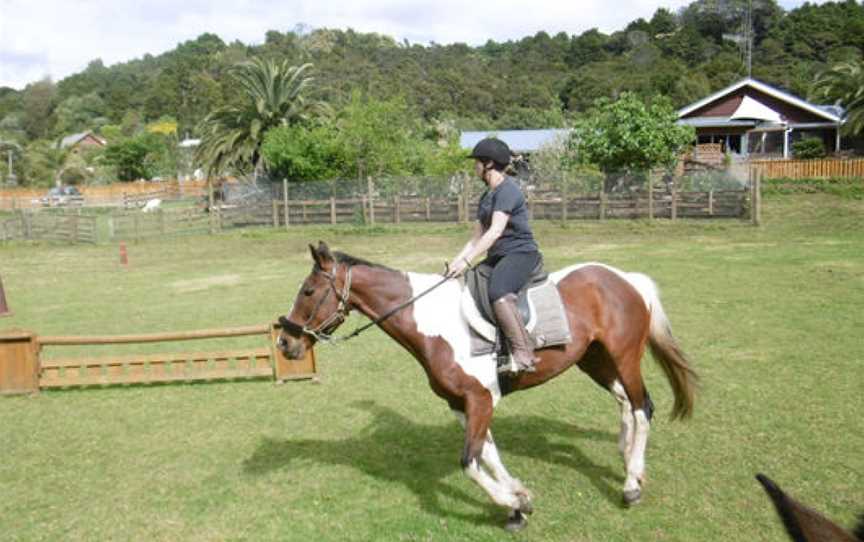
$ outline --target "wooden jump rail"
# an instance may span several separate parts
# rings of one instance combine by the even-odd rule
[[[0,394],[36,392],[41,389],[124,384],[139,384],[237,379],[270,378],[280,381],[318,377],[314,351],[309,351],[304,359],[297,361],[288,361],[274,345],[280,329],[278,324],[266,325],[167,333],[109,336],[39,336],[27,331],[13,331],[0,334]],[[46,346],[64,346],[138,344],[250,336],[257,336],[267,339],[261,348],[232,351],[118,355],[95,358],[42,359],[42,349]]]

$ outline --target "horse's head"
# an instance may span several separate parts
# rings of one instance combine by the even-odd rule
[[[277,340],[278,347],[288,359],[301,359],[305,354],[306,350],[312,347],[317,340],[327,338],[345,319],[349,311],[348,298],[350,286],[350,268],[346,265],[339,265],[323,240],[317,248],[309,245],[314,264],[312,270],[303,282],[294,302],[291,312],[286,316],[278,317],[282,329]]]

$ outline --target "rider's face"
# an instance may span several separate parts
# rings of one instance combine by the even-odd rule
[[[477,159],[475,159],[475,172],[478,177],[482,179],[486,178],[485,177],[485,168],[484,164],[481,160]]]

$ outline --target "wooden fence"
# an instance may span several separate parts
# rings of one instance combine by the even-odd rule
[[[87,243],[94,244],[98,242],[98,217],[91,215],[82,214],[78,211],[58,212],[35,212],[27,210],[19,210],[10,217],[0,219],[0,241],[19,240],[37,240],[60,241],[71,243]]]
[[[765,178],[789,178],[793,179],[812,178],[845,177],[864,177],[864,159],[823,159],[819,160],[750,160],[751,169],[760,169],[763,173]]]
[[[577,194],[545,193],[528,195],[527,202],[531,219],[558,220],[628,218],[742,218],[748,216],[750,190],[723,190],[704,192],[647,192],[623,194]],[[353,223],[362,224],[420,222],[470,222],[480,199],[409,197],[396,196],[391,198],[378,198],[370,202],[369,198],[307,200],[283,202],[274,200],[270,212],[274,226],[288,224],[332,224]],[[261,207],[259,213],[266,213],[268,209]]]
[[[140,205],[152,198],[169,199],[177,199],[189,197],[200,197],[207,194],[207,181],[172,181],[116,183],[109,185],[82,186],[78,187],[82,195],[81,201],[75,204],[91,207],[131,206]],[[21,188],[5,188],[0,191],[0,210],[12,210],[41,208],[47,206],[39,201],[48,192],[47,188],[36,189],[19,187]]]
[[[260,326],[141,335],[109,336],[38,336],[28,331],[11,331],[0,334],[0,393],[31,393],[42,389],[106,385],[204,381],[234,379],[274,378],[279,381],[317,377],[317,370],[314,351],[310,349],[303,360],[288,361],[275,346],[275,339],[280,330],[278,324]],[[262,338],[262,348],[216,352],[185,352],[170,354],[129,355],[92,358],[43,358],[42,352],[45,347],[97,345],[136,344],[235,337],[258,336]]]

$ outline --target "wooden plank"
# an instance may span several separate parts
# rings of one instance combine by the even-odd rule
[[[169,364],[175,362],[185,362],[191,360],[226,359],[233,359],[263,357],[269,358],[270,354],[269,348],[258,348],[260,349],[217,352],[190,352],[155,354],[137,355],[105,356],[97,358],[58,358],[42,360],[41,365],[43,369],[49,369],[91,366],[110,366],[138,364]]]
[[[238,369],[223,370],[217,371],[185,372],[177,374],[141,373],[129,374],[88,374],[84,376],[65,376],[40,380],[40,388],[54,388],[103,385],[136,384],[201,381],[261,378],[272,378],[272,369],[268,368]]]
[[[219,338],[265,334],[270,332],[269,326],[263,325],[231,328],[199,330],[182,332],[108,336],[40,336],[37,341],[43,345],[88,345],[111,344],[144,343],[153,342],[179,341],[210,338]]]

